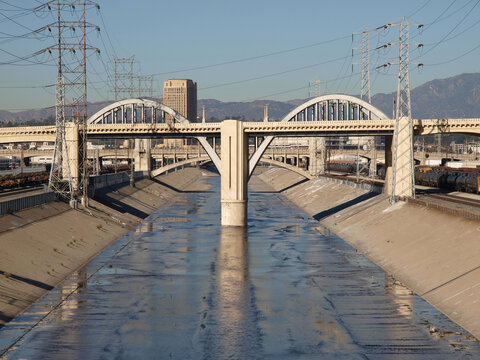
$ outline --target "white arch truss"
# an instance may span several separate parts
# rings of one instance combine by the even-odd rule
[[[363,100],[353,96],[341,94],[331,94],[314,98],[300,105],[287,114],[280,122],[295,121],[321,121],[344,120],[384,120],[389,119],[384,113],[369,103]],[[267,136],[263,141],[249,160],[249,175],[251,175],[260,159],[267,148],[273,140],[275,136]]]
[[[165,105],[153,100],[136,98],[118,101],[107,106],[98,111],[87,120],[87,124],[106,124],[151,123],[165,123],[168,115],[170,116],[173,122],[182,123],[189,123],[189,120],[176,111]],[[218,155],[205,137],[196,137],[205,150],[216,167],[220,172],[220,159]]]

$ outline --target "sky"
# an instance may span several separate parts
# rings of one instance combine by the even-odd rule
[[[370,40],[370,82],[372,94],[395,92],[397,87],[399,26],[376,29],[386,24],[399,24],[405,16],[410,25],[410,82],[412,88],[434,79],[445,78],[463,73],[480,72],[480,38],[480,0],[340,0],[332,1],[310,0],[173,0],[107,0],[98,2],[100,10],[90,7],[87,13],[87,22],[100,28],[89,27],[87,38],[89,46],[100,49],[100,54],[93,50],[89,51],[87,65],[88,101],[113,100],[114,58],[135,58],[134,74],[144,76],[153,75],[154,96],[162,97],[163,81],[172,78],[190,78],[198,83],[198,99],[215,99],[223,101],[284,100],[309,98],[318,90],[321,94],[342,93],[359,95],[361,85],[361,32],[368,29]],[[50,11],[45,7],[31,11],[47,1],[37,0],[0,0],[0,110],[17,111],[55,105],[55,81],[57,73],[57,50],[31,55],[56,44],[56,29],[33,32],[56,21],[56,8]],[[80,55],[66,53],[63,61],[74,63]],[[75,39],[78,33],[66,29],[63,36]],[[63,9],[66,18],[78,16],[74,10]],[[309,85],[317,80],[320,84],[319,89]],[[390,66],[380,66],[390,61]],[[419,29],[416,24],[425,25]]]

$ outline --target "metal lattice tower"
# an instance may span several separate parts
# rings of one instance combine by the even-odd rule
[[[370,51],[372,50],[370,47],[370,32],[366,26],[362,32],[352,34],[352,43],[353,41],[353,36],[357,34],[361,35],[361,48],[352,48],[352,58],[353,56],[354,50],[361,50],[361,77],[360,98],[365,101],[371,103],[370,67],[371,64],[370,59]],[[368,144],[371,162],[370,163],[369,175],[373,178],[376,174],[376,160],[375,137],[368,137]],[[356,175],[358,180],[361,171],[365,170],[366,166],[360,163],[360,138],[357,136],[357,158]],[[352,73],[353,71],[353,64],[360,64],[358,63],[352,63]]]
[[[396,119],[403,117],[411,118],[410,84],[409,77],[409,25],[404,17],[404,22],[399,24],[398,25],[400,30],[399,33],[399,66],[396,107]]]
[[[409,30],[411,26],[404,17],[401,23],[385,25],[376,29],[385,28],[392,26],[399,26],[399,42],[386,44],[379,47],[382,48],[392,45],[399,45],[399,59],[398,63],[389,62],[378,67],[387,67],[391,65],[399,65],[396,106],[394,115],[395,121],[393,159],[393,164],[391,198],[391,203],[395,202],[397,196],[410,197],[415,197],[415,191],[414,168],[413,145],[413,127],[411,115],[410,83],[409,78],[409,65],[413,64],[409,61],[409,46],[414,44],[409,42]],[[415,24],[419,28],[424,26],[421,24]],[[416,44],[420,48],[424,44]],[[417,63],[418,67],[424,64]]]
[[[129,98],[134,98],[135,88],[134,79],[135,81],[134,71],[135,57],[131,56],[130,58],[114,58],[114,89],[115,101],[128,97]]]
[[[93,28],[99,31],[99,27],[86,21],[87,7],[101,8],[97,3],[87,0],[57,0],[44,3],[35,9],[40,10],[45,8],[56,13],[57,21],[41,28],[36,32],[49,31],[53,28],[57,29],[57,43],[36,53],[58,51],[58,71],[56,85],[56,141],[49,182],[49,187],[63,196],[69,199],[80,197],[86,206],[88,180],[86,168],[87,164],[86,133],[87,107],[87,92],[86,67],[87,51],[94,50],[99,53],[99,49],[87,45],[87,28]],[[69,158],[69,145],[66,138],[66,123],[74,123],[78,128],[78,156]],[[78,173],[72,174],[72,167],[78,168]],[[78,158],[78,164],[70,164],[74,159]]]
[[[137,75],[138,83],[138,98],[147,97],[153,98],[153,93],[154,85],[153,87],[154,79],[153,75],[143,76],[144,75],[139,75],[138,77]]]
[[[411,115],[410,81],[409,76],[409,25],[405,17],[403,20],[399,25],[399,60],[398,65],[399,65],[395,119],[393,162],[393,180],[391,201],[394,202],[397,195],[396,183],[403,180],[408,181],[411,185],[406,195],[413,198],[415,194],[414,165],[413,148],[413,127]],[[408,141],[408,144],[400,144],[400,140]],[[399,177],[410,177],[404,179]],[[401,167],[409,167],[404,169]]]
[[[64,111],[65,107],[63,90],[64,92],[63,77],[59,76],[58,75],[56,83],[56,137],[49,179],[49,188],[56,192],[61,196],[70,200],[73,198],[73,186],[67,148],[65,128],[65,116]]]
[[[371,66],[370,57],[370,50],[372,50],[370,47],[370,32],[366,26],[363,31],[359,33],[352,33],[352,43],[354,35],[359,34],[361,35],[361,48],[352,48],[352,59],[354,54],[354,50],[361,50],[361,63],[356,62],[352,63],[352,73],[353,71],[353,64],[361,64],[362,68],[361,73],[361,79],[360,98],[371,104],[371,98],[370,75],[370,64]]]
[[[308,96],[311,97],[317,97],[321,96],[321,80],[319,79],[317,79],[309,83],[309,92]]]
[[[361,34],[362,38],[362,46],[361,50],[362,56],[362,60],[361,64],[362,66],[362,70],[361,77],[362,75],[360,98],[371,104],[371,98],[370,75],[370,33],[367,27],[365,27]]]

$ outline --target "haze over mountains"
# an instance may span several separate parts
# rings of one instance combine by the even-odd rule
[[[450,78],[433,80],[411,90],[412,108],[412,114],[414,118],[421,118],[466,117],[473,118],[480,117],[480,73],[462,74]],[[198,100],[198,116],[202,116],[202,106],[206,107],[206,114],[208,121],[222,120],[226,118],[232,118],[246,120],[263,120],[264,105],[269,104],[269,115],[272,120],[279,120],[295,107],[306,101],[306,99],[299,99],[281,102],[269,100],[260,100],[249,102],[224,102],[212,99]],[[56,110],[52,107],[43,109],[36,109],[14,113],[0,110],[0,122],[5,124],[9,122],[20,125],[26,122],[43,121],[49,118],[53,119]],[[392,116],[393,95],[380,93],[372,96],[372,103],[388,116]],[[88,104],[88,111],[91,115],[111,102],[97,102]]]

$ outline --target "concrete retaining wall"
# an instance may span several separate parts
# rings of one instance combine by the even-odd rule
[[[5,214],[14,212],[33,207],[38,205],[47,203],[55,200],[55,196],[54,192],[47,192],[45,193],[23,197],[16,199],[8,200],[0,203],[0,216]]]
[[[299,182],[298,176],[283,169],[270,169],[259,177],[298,206],[302,208],[322,225],[318,230],[327,234],[331,232],[339,236],[408,287],[473,334],[479,340],[480,338],[480,222],[416,204],[400,201],[391,206],[387,194],[376,194],[368,189],[356,188],[322,179]]]
[[[142,220],[161,206],[171,201],[179,192],[189,190],[193,191],[208,190],[209,186],[202,181],[205,171],[191,168],[179,172],[159,177],[156,181],[145,179],[139,180],[134,188],[127,184],[116,188],[114,192],[102,191],[98,197],[90,199],[88,211],[70,208],[68,204],[58,201],[49,202],[42,207],[33,207],[14,214],[7,214],[0,217],[0,299],[0,327],[7,322],[74,271],[79,268],[107,246],[134,227],[141,224]],[[108,186],[129,178],[121,174],[115,176],[103,176],[96,179],[97,186]]]
[[[126,184],[130,182],[130,172],[121,172],[123,173],[111,174],[106,174],[97,176],[93,176],[89,178],[88,194],[89,197],[94,197],[95,191],[106,188],[111,186],[120,185]],[[136,181],[149,177],[149,173],[146,171],[137,171],[133,173],[134,179]]]

